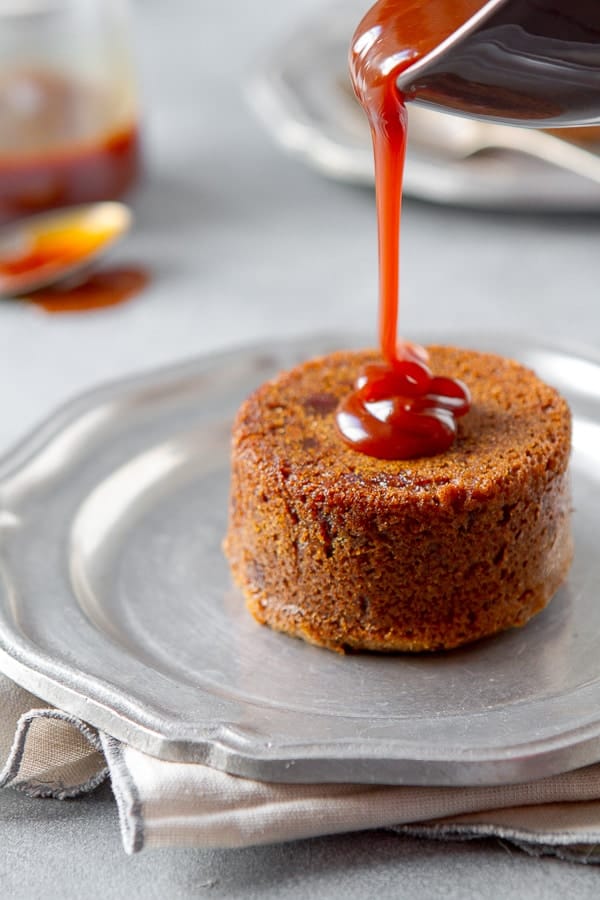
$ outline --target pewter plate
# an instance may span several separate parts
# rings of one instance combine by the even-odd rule
[[[0,464],[0,669],[34,693],[144,751],[167,759],[204,761],[234,773],[269,780],[452,784],[516,782],[574,768],[600,759],[600,554],[597,549],[600,520],[600,361],[514,339],[488,339],[470,335],[462,343],[517,357],[565,392],[575,418],[573,469],[576,559],[568,581],[547,610],[526,627],[445,655],[337,655],[256,625],[231,582],[220,546],[226,523],[229,431],[234,409],[256,384],[307,357],[356,341],[316,338],[232,352],[101,388],[64,407]]]
[[[353,96],[349,81],[347,57],[352,34],[369,5],[359,0],[347,0],[324,11],[297,29],[263,58],[245,88],[251,105],[269,132],[284,149],[327,176],[357,184],[373,185],[373,156],[368,126],[364,114]],[[600,207],[600,186],[584,178],[526,154],[491,148],[463,159],[456,158],[446,148],[448,130],[447,115],[410,104],[407,156],[404,183],[404,195],[444,204],[528,211],[597,211]],[[457,117],[452,117],[452,133],[457,137]],[[488,126],[482,125],[482,137]]]

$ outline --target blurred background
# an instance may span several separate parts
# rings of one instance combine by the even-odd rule
[[[47,18],[61,1],[22,0],[0,0],[0,206],[4,220],[48,203],[97,198],[84,192],[100,183],[102,196],[124,195],[133,208],[136,224],[103,265],[141,268],[149,275],[144,287],[126,302],[105,308],[52,315],[38,304],[8,298],[0,301],[0,447],[6,447],[69,396],[100,381],[241,343],[314,332],[360,333],[367,344],[375,340],[377,283],[375,217],[366,129],[346,84],[345,49],[367,3],[350,0],[331,9],[318,0],[256,0],[250,5],[234,0],[136,0],[126,22],[124,2],[81,0],[74,32],[54,33]],[[442,153],[434,141],[411,148],[402,234],[401,332],[416,340],[428,328],[458,339],[466,332],[512,332],[594,347],[600,339],[600,316],[597,303],[600,190],[596,184],[509,150],[486,148],[465,160]],[[44,194],[41,188],[23,202],[8,196],[25,164],[18,143],[28,141],[38,174],[64,136],[88,153],[84,178],[70,156],[74,196]],[[19,135],[14,122],[14,106],[35,110],[35,127]],[[46,75],[59,57],[84,77]]]

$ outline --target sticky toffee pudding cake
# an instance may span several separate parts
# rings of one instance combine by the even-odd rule
[[[562,397],[520,364],[494,355],[446,347],[430,347],[430,367],[434,373],[451,373],[470,386],[472,406],[457,422],[455,442],[441,453],[407,460],[383,459],[357,451],[341,439],[336,415],[353,388],[357,373],[379,360],[377,352],[339,352],[303,364],[258,388],[240,409],[234,424],[229,528],[224,546],[236,581],[244,593],[250,611],[259,622],[333,650],[418,651],[452,648],[526,622],[546,605],[566,576],[572,558],[568,464],[570,448],[570,412]]]
[[[373,136],[378,223],[380,288],[379,352],[341,352],[306,363],[260,387],[241,407],[234,426],[229,526],[224,549],[254,618],[270,627],[335,650],[416,651],[449,649],[524,623],[543,609],[566,576],[572,557],[568,464],[570,449],[570,414],[564,399],[522,365],[493,355],[447,347],[417,348],[398,341],[399,238],[407,121],[404,99],[397,87],[398,75],[431,52],[480,9],[484,0],[457,0],[450,4],[429,0],[379,0],[361,22],[351,43],[350,66],[354,90],[365,110]]]

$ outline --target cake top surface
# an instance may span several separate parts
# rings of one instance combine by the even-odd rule
[[[464,505],[470,499],[492,494],[508,493],[524,479],[547,479],[565,471],[570,450],[570,412],[564,399],[522,364],[491,354],[449,347],[429,346],[429,364],[434,374],[463,380],[472,391],[472,409],[459,421],[457,437],[452,447],[440,455],[410,460],[383,460],[364,455],[346,446],[336,429],[335,414],[339,401],[350,392],[362,366],[380,359],[376,351],[342,351],[309,361],[260,386],[241,407],[234,427],[234,453],[252,454],[261,474],[286,483],[288,491],[325,491],[334,498],[337,493],[358,493],[362,502],[377,502],[377,495],[385,490],[387,501]]]

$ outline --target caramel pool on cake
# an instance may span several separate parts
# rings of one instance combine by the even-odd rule
[[[375,351],[341,352],[306,363],[263,385],[241,406],[234,426],[230,515],[225,547],[234,576],[255,619],[278,630],[335,650],[415,651],[449,649],[526,622],[547,604],[566,576],[572,557],[568,465],[570,446],[570,412],[560,395],[519,364],[494,355],[446,347],[430,347],[430,366],[435,373],[450,373],[470,386],[473,407],[458,422],[455,443],[442,454],[408,460],[383,460],[354,451],[341,440],[336,422],[337,405],[351,392],[358,370],[379,359]]]

